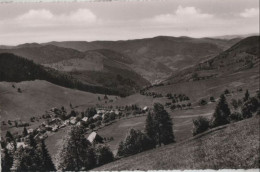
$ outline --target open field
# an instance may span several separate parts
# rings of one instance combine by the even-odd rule
[[[42,115],[45,111],[50,109],[53,107],[59,107],[64,106],[69,111],[70,103],[74,106],[79,106],[79,109],[84,109],[90,106],[94,106],[98,103],[101,103],[97,100],[99,95],[103,99],[104,95],[90,93],[58,86],[45,81],[35,80],[37,81],[27,81],[16,83],[0,82],[0,92],[1,112],[1,117],[6,120],[10,120],[19,119],[24,120],[28,119],[33,116],[38,116]],[[17,88],[21,88],[22,93],[17,92]],[[112,100],[115,96],[109,96]],[[11,87],[13,83],[16,88]]]
[[[185,169],[223,169],[238,168],[242,169],[259,168],[259,150],[260,140],[259,133],[259,116],[254,116],[254,117],[246,120],[213,129],[184,141],[148,151],[129,157],[118,160],[95,169],[93,170],[162,170]]]
[[[96,105],[96,103],[105,104],[104,100],[98,102],[98,96],[103,99],[104,95],[90,93],[82,91],[67,88],[55,85],[46,81],[36,80],[34,81],[25,81],[17,83],[0,82],[0,103],[1,105],[0,110],[1,120],[21,120],[28,123],[31,117],[39,117],[43,115],[45,111],[55,107],[61,108],[63,105],[69,113],[71,111],[70,104],[71,103],[73,107],[77,106],[76,110],[80,111],[82,110],[86,110],[87,107]],[[1,126],[2,133],[5,133],[6,130],[10,130],[12,132],[18,131],[24,128],[17,128],[13,127],[11,128],[7,125],[5,126]],[[32,128],[40,124],[41,120],[38,122],[32,123],[33,126],[29,126]],[[108,96],[109,98],[115,100],[115,96]],[[22,91],[20,94],[17,90],[19,87]],[[15,88],[12,87],[14,84]]]

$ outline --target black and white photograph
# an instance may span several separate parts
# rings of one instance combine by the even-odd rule
[[[260,75],[259,0],[45,0],[0,0],[0,96],[1,172],[95,171],[171,171],[228,170],[237,169],[255,172],[260,171],[260,90],[259,85]]]

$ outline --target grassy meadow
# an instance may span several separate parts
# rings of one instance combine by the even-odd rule
[[[260,120],[258,115],[246,120],[212,129],[206,132],[181,142],[172,144],[148,151],[129,157],[118,160],[95,169],[93,170],[152,170],[162,170],[185,169],[222,169],[241,168],[239,169],[248,168],[259,168],[259,144],[260,146],[259,125]]]

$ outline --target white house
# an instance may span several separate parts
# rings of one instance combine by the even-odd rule
[[[99,114],[95,114],[93,117],[93,119],[96,119],[101,116]]]
[[[71,117],[70,120],[70,124],[74,124],[72,125],[76,124],[76,117]]]
[[[17,147],[18,148],[22,146],[24,148],[28,146],[24,143],[26,142],[18,142],[16,143]],[[8,143],[6,147],[8,150],[13,150],[14,148],[14,144],[12,143]]]
[[[58,125],[54,125],[52,128],[53,133],[54,132],[58,131]]]
[[[119,115],[120,111],[119,113],[119,110],[115,110],[115,114],[118,115]]]
[[[31,129],[31,128],[27,130],[28,133],[32,133],[34,130],[35,129]]]
[[[82,121],[87,122],[88,121],[88,117],[84,117],[83,119],[82,117]]]
[[[64,125],[68,125],[70,122],[70,120],[65,120],[64,123]]]

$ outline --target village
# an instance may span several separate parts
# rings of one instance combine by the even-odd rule
[[[37,128],[30,128],[28,123],[18,124],[19,127],[24,126],[23,132],[21,134],[15,133],[9,136],[14,138],[7,139],[9,134],[6,135],[6,148],[11,151],[20,147],[24,148],[28,146],[28,140],[32,138],[37,141],[43,140],[59,131],[61,129],[68,127],[76,126],[83,127],[85,132],[85,136],[91,144],[101,144],[113,140],[113,138],[108,138],[102,137],[98,134],[98,130],[109,125],[110,125],[118,120],[126,118],[130,118],[134,117],[138,115],[146,115],[149,109],[147,106],[141,108],[136,105],[130,105],[132,106],[119,107],[113,109],[111,106],[107,107],[95,108],[93,107],[89,108],[84,112],[78,113],[73,107],[70,113],[67,113],[64,107],[58,108],[54,107],[47,111],[42,115],[41,119],[44,119]],[[32,116],[31,121],[32,122],[39,120]]]

